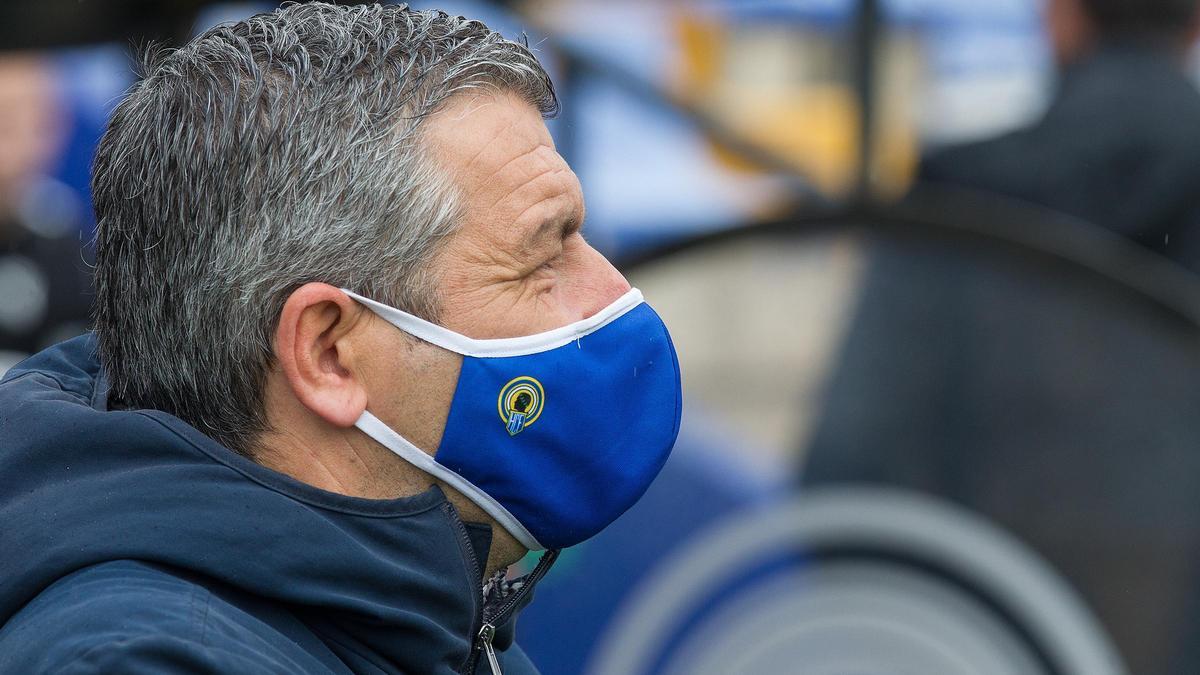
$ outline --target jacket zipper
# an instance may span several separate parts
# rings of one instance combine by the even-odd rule
[[[446,502],[442,508],[453,524],[459,540],[460,546],[468,563],[471,584],[477,584],[482,577],[482,569],[475,552],[465,525],[450,502]],[[482,585],[480,585],[477,596],[473,597],[474,610],[473,614],[472,625],[477,625],[483,622],[483,610],[485,602]],[[468,656],[466,665],[461,672],[465,674],[474,673],[478,658],[474,648]]]
[[[532,572],[523,578],[522,586],[498,604],[498,608],[493,611],[487,611],[492,607],[488,604],[481,584],[475,600],[476,614],[479,619],[480,630],[475,635],[472,652],[462,673],[474,674],[481,654],[487,656],[493,675],[502,675],[497,655],[492,644],[497,626],[503,624],[519,604],[548,572],[560,553],[558,549],[545,551]],[[442,507],[454,525],[462,549],[468,561],[472,583],[478,583],[482,576],[482,569],[465,526],[453,505],[448,502]]]
[[[504,624],[537,583],[545,576],[561,552],[557,549],[545,551],[533,571],[522,579],[522,586],[497,605],[485,605],[482,616],[482,624],[476,639],[475,652],[477,657],[472,661],[477,662],[479,653],[486,655],[493,675],[502,675],[498,660],[492,641],[495,635],[496,627]]]
[[[480,631],[477,639],[487,657],[493,675],[502,675],[502,673],[495,650],[492,644],[495,632],[495,628],[490,624],[484,623]]]

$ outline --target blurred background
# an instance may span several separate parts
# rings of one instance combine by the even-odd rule
[[[526,36],[556,80],[564,112],[549,123],[557,145],[583,181],[589,216],[585,234],[641,287],[670,325],[682,363],[686,404],[680,442],[663,475],[636,507],[599,537],[566,552],[517,627],[520,642],[545,673],[883,673],[1200,673],[1200,205],[1200,104],[1196,1],[1167,0],[448,0],[410,3],[479,18],[511,38]],[[107,116],[136,77],[135,54],[151,42],[178,44],[213,25],[271,9],[275,3],[190,0],[9,0],[0,7],[0,372],[36,350],[86,329],[90,302],[90,160]]]

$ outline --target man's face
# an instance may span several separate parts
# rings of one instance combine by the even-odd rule
[[[521,337],[557,328],[595,314],[629,290],[628,281],[579,234],[585,211],[579,180],[556,150],[538,110],[513,95],[498,94],[459,97],[426,122],[425,139],[463,198],[464,222],[442,245],[431,263],[439,308],[438,324],[474,339]],[[461,366],[460,355],[413,340],[383,321],[371,321],[373,341],[368,349],[382,360],[369,364],[362,372],[368,393],[368,409],[430,455],[439,447]]]
[[[515,96],[500,94],[458,98],[427,122],[425,138],[463,197],[465,218],[430,263],[439,297],[439,324],[474,339],[518,337],[554,329],[591,316],[623,295],[630,287],[624,277],[580,235],[585,206],[579,181],[558,152],[537,110]],[[364,371],[369,410],[416,445],[432,454],[439,446],[457,382],[462,357],[425,343],[415,343],[382,321],[371,322],[381,341],[368,349],[386,359]],[[518,557],[525,551],[508,532],[495,526],[490,566]],[[490,519],[475,505],[444,486],[466,520],[486,523]]]
[[[631,288],[623,276],[580,235],[585,209],[579,180],[555,149],[553,141],[537,110],[517,97],[504,94],[459,97],[430,121],[426,131],[432,150],[463,195],[466,216],[458,231],[448,239],[431,266],[437,273],[441,325],[470,337],[482,339],[524,336],[560,327],[587,317],[610,304]]]

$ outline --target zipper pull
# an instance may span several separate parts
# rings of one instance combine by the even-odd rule
[[[502,673],[498,659],[492,643],[495,633],[495,627],[488,623],[484,623],[479,633],[478,638],[488,659],[491,670],[494,675],[502,675]]]

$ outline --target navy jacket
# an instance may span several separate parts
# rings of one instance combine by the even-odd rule
[[[301,483],[233,453],[176,418],[158,411],[109,411],[92,338],[86,335],[38,354],[10,371],[0,383],[0,673],[487,673],[490,666],[473,644],[484,620],[481,562],[486,559],[491,533],[485,526],[464,524],[438,487],[408,499],[369,500],[337,495]],[[506,618],[494,640],[506,675],[536,671],[512,640],[512,622]]]

